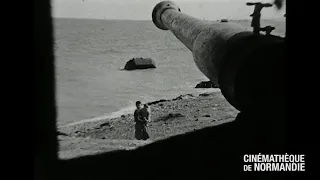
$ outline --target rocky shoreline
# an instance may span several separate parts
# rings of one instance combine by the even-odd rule
[[[102,152],[119,149],[131,149],[136,146],[146,144],[149,142],[166,138],[176,135],[189,132],[211,126],[213,126],[228,122],[233,121],[237,115],[238,111],[229,104],[222,95],[221,92],[212,92],[196,95],[188,94],[169,100],[164,99],[148,103],[151,109],[151,118],[152,122],[148,124],[148,131],[150,135],[150,140],[146,142],[136,141],[134,137],[134,127],[133,114],[128,114],[115,118],[85,123],[62,127],[58,129],[58,135],[60,142],[60,151],[71,151],[77,149],[84,149],[83,145],[88,153],[91,148],[97,148],[102,145],[108,147],[106,143],[110,145],[108,149],[103,148]],[[120,142],[116,146],[110,146],[111,140],[115,145],[115,142]],[[94,141],[96,146],[87,146]],[[84,154],[79,152],[78,152],[73,154]],[[93,152],[99,151],[98,149]]]

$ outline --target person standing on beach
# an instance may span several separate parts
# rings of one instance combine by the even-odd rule
[[[145,140],[149,139],[149,135],[147,131],[147,123],[151,121],[150,116],[149,106],[146,104],[144,104],[144,106],[141,110],[141,115],[144,122],[143,125],[142,139]]]
[[[136,108],[137,108],[134,113],[135,129],[135,138],[138,140],[145,140],[149,138],[150,137],[146,136],[146,122],[142,115],[142,107],[141,109],[142,103],[139,101],[137,101],[136,104]]]

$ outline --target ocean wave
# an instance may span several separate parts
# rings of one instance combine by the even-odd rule
[[[109,119],[120,117],[121,115],[128,114],[132,114],[134,112],[135,108],[134,104],[133,106],[130,106],[126,107],[114,112],[106,114],[106,115],[94,117],[92,118],[85,119],[71,123],[57,127],[59,128],[64,127],[71,126],[79,124],[81,124],[89,122],[94,122]]]

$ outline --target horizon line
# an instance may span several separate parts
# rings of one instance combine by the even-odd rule
[[[152,19],[148,20],[149,19],[120,19],[104,18],[98,18],[82,17],[53,17],[51,18],[58,19],[74,19],[91,20],[109,20],[126,21],[152,21]],[[211,21],[215,21],[223,19],[232,20],[230,21],[235,20],[252,20],[249,18],[234,19],[230,18],[221,18],[219,19],[214,19],[210,20],[206,19],[205,20]],[[283,19],[285,21],[286,19],[285,18],[281,18],[280,17],[278,18],[261,18],[261,20],[281,20]],[[199,18],[198,18],[198,19],[202,20]]]

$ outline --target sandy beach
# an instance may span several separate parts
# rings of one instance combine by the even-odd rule
[[[148,103],[151,109],[151,123],[148,124],[148,132],[150,136],[150,139],[146,141],[135,140],[134,135],[134,127],[133,114],[125,114],[120,117],[91,122],[84,123],[62,127],[58,129],[60,145],[59,157],[63,159],[106,152],[116,150],[130,150],[153,142],[162,139],[172,136],[189,132],[211,126],[215,126],[220,124],[229,122],[234,120],[238,112],[238,111],[229,104],[224,98],[220,92],[211,92],[197,95],[190,94],[182,95],[176,98],[169,100],[164,99]]]

